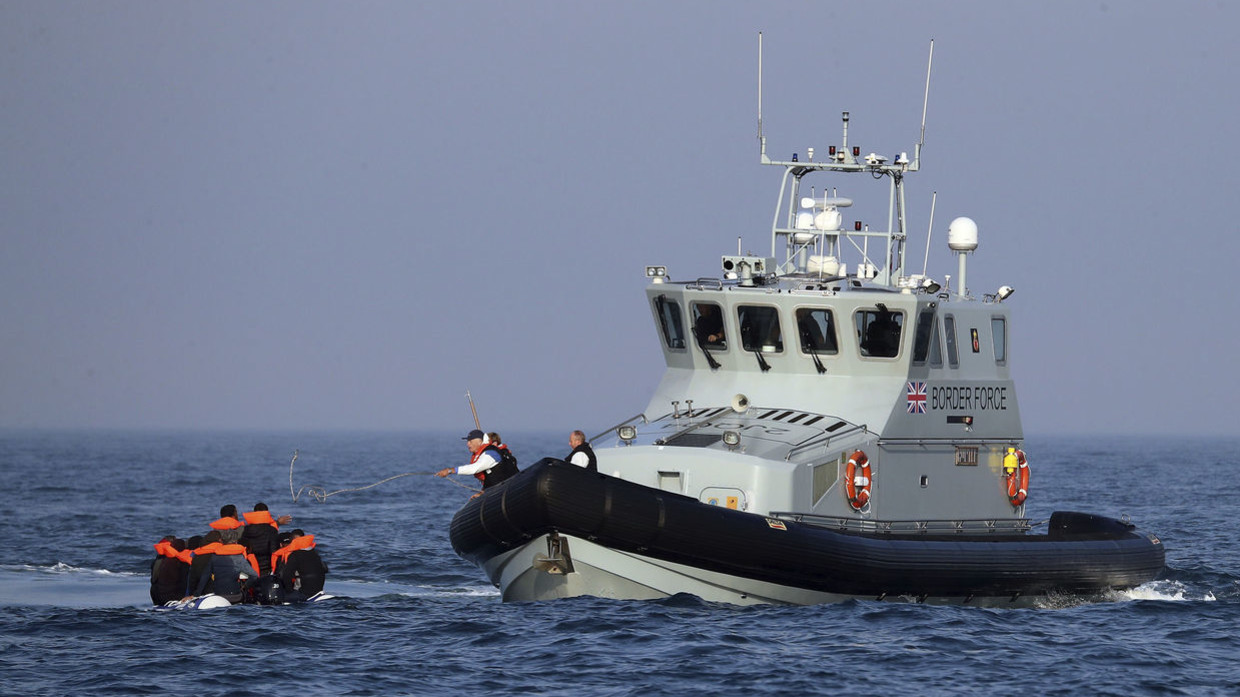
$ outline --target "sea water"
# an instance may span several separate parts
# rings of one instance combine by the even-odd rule
[[[1240,694],[1240,547],[1235,516],[1240,495],[1240,439],[1029,438],[1032,473],[1027,515],[1038,522],[1057,509],[1127,516],[1165,542],[1168,566],[1156,581],[1098,602],[1063,595],[1032,609],[991,609],[861,601],[809,607],[733,607],[681,595],[655,602],[588,599],[503,604],[480,570],[454,555],[448,537],[449,519],[468,496],[472,478],[436,479],[427,473],[466,461],[465,446],[457,433],[131,433],[3,432],[0,443],[0,692],[13,695],[132,694],[249,695],[683,695],[690,694],[1037,695]],[[148,596],[152,544],[166,534],[201,535],[225,503],[247,511],[260,500],[312,535],[330,568],[326,590],[339,597],[322,603],[282,607],[241,606],[209,612],[153,609]],[[524,465],[569,450],[565,434],[504,434]],[[310,494],[310,484],[331,495],[321,502]],[[367,489],[361,487],[403,473],[413,473]]]

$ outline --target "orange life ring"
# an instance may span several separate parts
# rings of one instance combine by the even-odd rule
[[[869,503],[872,484],[872,470],[866,454],[862,450],[857,450],[850,456],[845,473],[845,492],[852,509],[860,511]]]
[[[1016,452],[1018,467],[1006,474],[1009,501],[1014,507],[1018,507],[1024,503],[1028,495],[1029,481],[1030,476],[1028,463],[1024,452],[1018,449]]]

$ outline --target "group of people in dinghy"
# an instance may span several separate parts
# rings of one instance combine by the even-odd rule
[[[278,526],[291,523],[291,516],[272,517],[266,505],[260,502],[240,518],[235,505],[222,506],[219,518],[209,524],[211,531],[182,540],[173,535],[166,536],[154,545],[156,557],[151,564],[151,600],[157,606],[185,601],[212,593],[234,603],[279,604],[308,600],[321,593],[328,568],[316,551],[314,536],[297,529],[282,534]]]

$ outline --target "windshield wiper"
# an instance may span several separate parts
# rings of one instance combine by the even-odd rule
[[[806,353],[810,355],[814,363],[819,374],[823,374],[827,372],[826,368],[822,363],[814,349],[814,343],[807,330],[803,326],[801,329],[801,338],[802,350]]]
[[[758,349],[752,349],[752,350],[763,373],[770,370],[770,366],[765,360],[762,355],[760,348]]]
[[[702,341],[701,334],[698,323],[695,322],[692,329],[696,343],[705,356],[712,370],[717,369],[721,367],[720,363],[716,360],[706,347],[704,342]]]

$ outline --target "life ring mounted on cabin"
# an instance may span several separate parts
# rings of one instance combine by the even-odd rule
[[[872,485],[872,469],[867,456],[862,450],[857,450],[852,453],[847,464],[845,475],[845,492],[850,506],[855,510],[860,511],[866,507],[869,503]]]
[[[1019,449],[1014,449],[1014,453],[1010,453],[1005,459],[1005,465],[1008,497],[1012,506],[1019,507],[1026,501],[1028,493],[1030,473],[1027,459],[1025,453]],[[1009,466],[1011,455],[1015,456],[1015,467]]]

